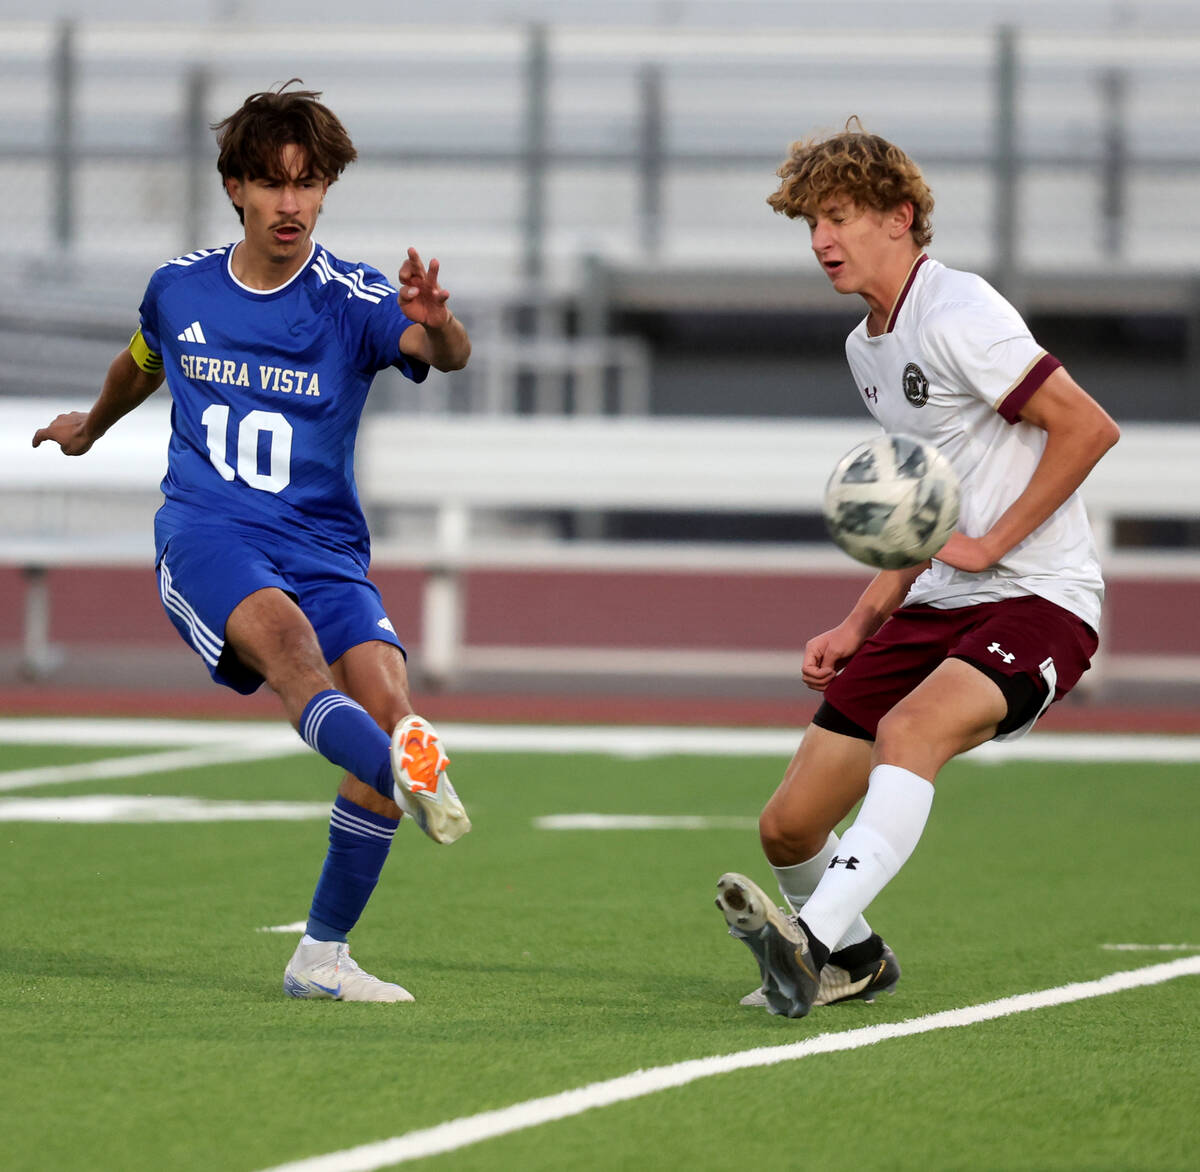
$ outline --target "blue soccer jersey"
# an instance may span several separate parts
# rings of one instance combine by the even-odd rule
[[[374,374],[393,364],[417,383],[427,377],[428,365],[401,354],[398,339],[411,322],[398,303],[397,290],[373,267],[343,262],[315,243],[308,261],[290,281],[275,290],[254,291],[237,280],[229,267],[234,245],[191,253],[163,264],[152,276],[140,309],[140,330],[131,347],[136,361],[149,371],[160,361],[173,399],[168,469],[162,485],[165,501],[155,522],[158,555],[172,534],[197,523],[249,526],[287,537],[350,548],[365,568],[370,544],[354,481],[354,449],[359,420]]]

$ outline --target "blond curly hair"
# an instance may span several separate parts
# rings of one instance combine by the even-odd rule
[[[907,201],[913,206],[912,238],[917,246],[924,247],[932,240],[933,197],[918,166],[903,150],[879,136],[866,133],[857,117],[850,117],[843,131],[828,137],[801,140],[792,144],[787,159],[776,172],[783,182],[766,200],[775,211],[792,218],[812,218],[822,203],[832,196],[848,196],[857,204],[884,213]]]

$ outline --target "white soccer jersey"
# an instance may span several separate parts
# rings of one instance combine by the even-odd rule
[[[1020,409],[1060,363],[1039,346],[1016,310],[979,276],[950,269],[923,254],[918,257],[891,312],[885,333],[869,337],[865,320],[847,337],[846,350],[851,371],[868,409],[887,433],[907,433],[934,443],[950,461],[960,479],[962,496],[959,529],[970,537],[984,534],[1025,488],[1046,444],[1045,431],[1018,418]],[[998,563],[982,573],[965,573],[936,560],[913,584],[905,602],[951,608],[1027,594],[1039,595],[1067,609],[1098,630],[1103,587],[1098,557],[1082,500],[1075,494]]]

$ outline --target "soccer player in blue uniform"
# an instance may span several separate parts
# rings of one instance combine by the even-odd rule
[[[32,442],[54,441],[66,455],[81,455],[166,381],[173,400],[168,466],[155,527],[157,571],[164,608],[186,642],[204,659],[215,681],[248,695],[266,681],[307,744],[346,771],[331,814],[330,843],[305,932],[285,971],[284,990],[290,997],[400,1002],[414,999],[406,989],[368,975],[351,959],[346,938],[372,894],[403,812],[439,843],[453,842],[471,826],[447,775],[448,758],[434,729],[412,711],[403,649],[368,574],[369,538],[353,480],[354,437],[375,372],[392,365],[419,383],[432,367],[445,371],[463,368],[470,354],[469,335],[449,310],[436,259],[427,264],[410,247],[395,289],[375,268],[341,261],[311,238],[327,190],[358,153],[343,126],[313,91],[287,88],[255,94],[218,126],[219,173],[245,231],[241,241],[169,260],[151,276],[131,344],[114,359],[92,410],[59,415]]]

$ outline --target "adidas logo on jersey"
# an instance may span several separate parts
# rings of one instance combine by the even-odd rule
[[[197,320],[192,323],[181,333],[177,334],[177,340],[191,342],[201,344],[207,344],[207,340],[203,332],[200,322]]]

